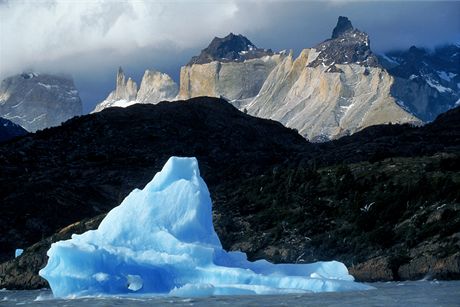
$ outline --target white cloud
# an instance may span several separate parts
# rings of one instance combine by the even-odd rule
[[[40,62],[47,62],[95,51],[106,50],[120,54],[127,54],[137,48],[169,46],[173,45],[177,48],[189,48],[208,41],[216,34],[234,31],[244,31],[245,27],[254,26],[247,23],[238,23],[238,1],[220,1],[216,2],[206,1],[127,1],[101,0],[91,1],[87,0],[71,1],[49,0],[43,1],[23,0],[0,2],[0,41],[1,45],[0,62],[0,77],[31,67],[40,67]]]

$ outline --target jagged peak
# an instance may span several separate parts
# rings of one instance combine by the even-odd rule
[[[236,52],[246,51],[252,48],[257,48],[248,38],[240,34],[236,35],[232,32],[226,36],[222,38],[216,36],[211,42],[207,49],[229,49]]]
[[[354,28],[351,22],[347,17],[343,16],[339,16],[338,19],[337,23],[334,29],[333,28],[332,37],[330,38],[334,39],[338,38],[344,34],[345,33],[350,32],[354,30]]]
[[[372,52],[370,48],[370,41],[368,36],[366,33],[354,28],[351,22],[347,17],[339,16],[336,26],[333,30],[332,37],[314,47],[319,53],[318,57],[308,65],[309,67],[325,66],[328,72],[339,72],[339,70],[330,67],[335,64],[356,64],[364,66],[379,66],[377,57]]]
[[[267,55],[272,55],[273,53],[271,49],[266,49],[258,48],[246,37],[241,34],[235,34],[231,32],[226,37],[214,37],[210,44],[206,48],[201,51],[200,55],[193,57],[187,65],[200,64],[206,64],[216,60],[224,62],[233,61],[243,61],[252,58],[258,58]]]

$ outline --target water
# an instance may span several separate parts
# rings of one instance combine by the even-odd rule
[[[406,307],[413,306],[460,306],[460,281],[415,281],[411,282],[371,283],[377,290],[334,293],[317,293],[297,295],[251,296],[230,296],[195,298],[147,297],[130,298],[116,297],[104,297],[69,299],[53,299],[50,290],[14,291],[0,290],[0,306],[84,306],[184,306],[294,306],[402,306]]]

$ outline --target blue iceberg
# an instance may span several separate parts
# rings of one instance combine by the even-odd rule
[[[38,273],[49,282],[55,297],[99,295],[137,295],[141,294],[158,295],[188,296],[247,294],[268,294],[358,290],[367,290],[373,287],[354,282],[345,265],[335,261],[306,264],[273,264],[264,260],[249,262],[243,252],[228,252],[223,249],[212,224],[212,203],[206,184],[200,176],[197,159],[171,157],[163,168],[143,190],[134,189],[119,206],[110,211],[97,229],[78,235],[73,235],[71,239],[54,243],[47,253],[49,257],[47,266]]]

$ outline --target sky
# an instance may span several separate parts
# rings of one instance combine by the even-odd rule
[[[72,76],[83,101],[84,113],[88,113],[114,89],[116,73],[119,66],[139,84],[145,69],[155,69],[167,73],[178,82],[180,67],[206,47],[215,36],[222,37],[231,32],[245,35],[258,47],[276,50],[293,49],[296,55],[303,49],[311,47],[330,37],[338,16],[348,16],[355,27],[369,34],[372,48],[377,54],[396,49],[405,49],[413,45],[429,48],[448,43],[460,43],[460,1],[351,1],[347,0],[315,1],[251,0],[144,0],[0,0],[0,79],[26,71],[34,71],[68,75]]]

